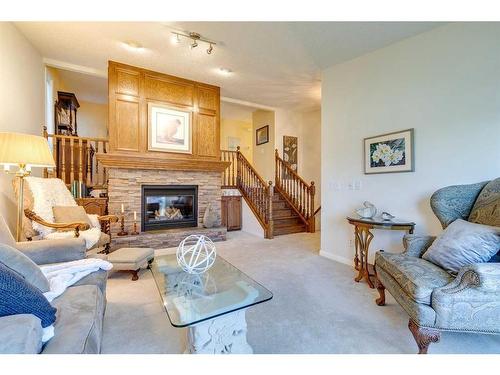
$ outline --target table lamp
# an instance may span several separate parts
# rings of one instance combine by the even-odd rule
[[[23,200],[24,178],[31,174],[31,167],[38,167],[43,168],[56,166],[47,141],[44,137],[27,134],[4,132],[0,132],[0,165],[3,165],[6,173],[12,174],[19,178],[18,208],[17,217],[16,240],[20,242],[21,238],[23,217]],[[17,171],[10,171],[11,167],[17,167]]]

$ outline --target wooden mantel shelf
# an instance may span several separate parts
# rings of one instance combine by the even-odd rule
[[[175,170],[198,171],[214,171],[223,172],[230,164],[230,162],[199,159],[172,159],[148,156],[144,156],[125,154],[111,153],[105,154],[100,152],[97,156],[97,159],[104,167],[109,168],[134,169],[153,170]]]

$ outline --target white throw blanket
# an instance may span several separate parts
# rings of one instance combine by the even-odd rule
[[[77,204],[75,200],[66,186],[63,181],[57,178],[43,178],[30,176],[25,179],[33,196],[33,211],[39,216],[47,222],[54,223],[53,207],[58,206],[76,206]],[[89,250],[97,244],[101,235],[101,227],[98,219],[98,215],[87,215],[91,223],[91,229],[84,231],[80,231],[80,237],[84,239],[86,243],[86,249]],[[33,229],[39,233],[44,239],[62,239],[74,237],[74,231],[56,231],[52,228],[46,227],[33,221]]]
[[[70,286],[74,284],[86,276],[101,269],[108,271],[114,266],[110,263],[102,259],[94,258],[88,258],[79,260],[51,265],[41,266],[41,271],[49,281],[50,291],[43,293],[49,302],[52,302],[55,298],[59,296]],[[42,340],[44,343],[51,339],[54,335],[54,328],[52,324],[51,326],[44,328]]]

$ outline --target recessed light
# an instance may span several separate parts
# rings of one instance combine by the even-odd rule
[[[126,41],[122,43],[125,45],[124,46],[129,49],[134,50],[139,50],[143,49],[143,47],[139,42],[133,41]]]
[[[221,68],[218,69],[218,73],[222,75],[227,76],[231,75],[234,72],[230,69],[221,67]]]

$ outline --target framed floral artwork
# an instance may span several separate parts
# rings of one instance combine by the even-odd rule
[[[185,153],[192,153],[192,139],[191,116],[191,112],[174,109],[164,105],[149,102],[148,105],[148,149],[154,151]]]
[[[389,173],[402,172],[414,172],[414,128],[405,130],[371,137],[364,139],[365,170],[365,174]]]
[[[256,146],[261,145],[269,142],[269,125],[266,125],[256,130]]]
[[[289,136],[283,135],[283,158],[285,162],[287,162],[296,173],[298,169],[297,159],[298,161],[298,138],[293,136]]]

